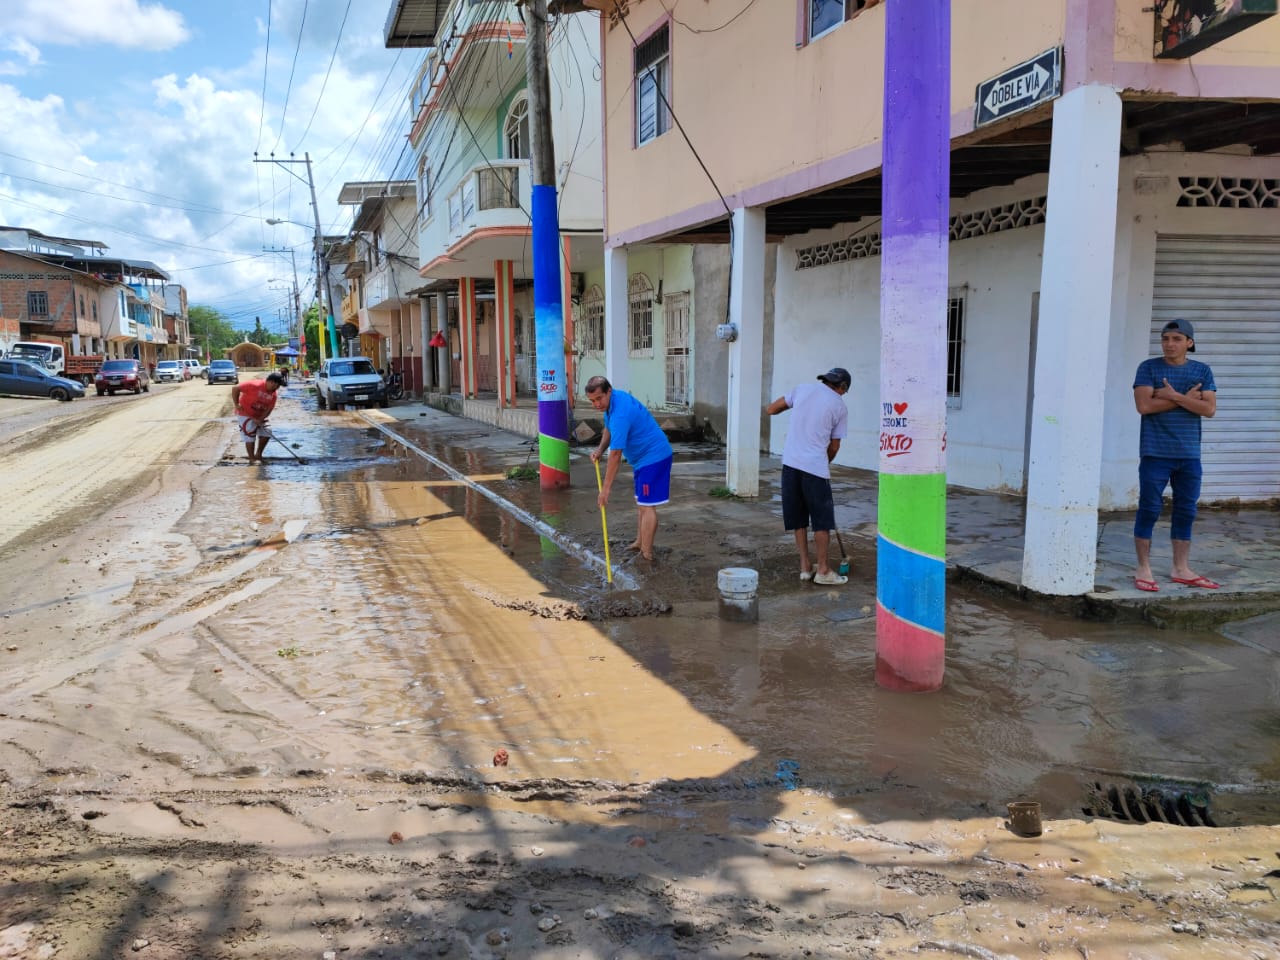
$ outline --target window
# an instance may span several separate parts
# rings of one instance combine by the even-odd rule
[[[965,315],[966,309],[966,288],[951,289],[948,300],[947,327],[947,397],[949,406],[959,406],[962,383]]]
[[[431,190],[430,175],[430,168],[426,157],[422,157],[418,165],[418,177],[417,190],[420,207],[420,220],[424,222],[430,217],[430,194]]]
[[[664,134],[670,128],[670,119],[667,107],[670,101],[669,24],[664,24],[661,28],[636,46],[634,52],[634,67],[636,98],[636,145],[640,146]]]
[[[95,322],[99,319],[98,314],[98,306],[96,301],[92,302],[91,303],[92,318]]]
[[[43,291],[28,291],[27,298],[28,312],[29,316],[48,316],[48,305],[47,292]]]
[[[79,294],[79,316],[83,318],[85,315],[85,302],[83,294]]]
[[[802,0],[806,7],[807,35],[804,40],[811,41],[827,33],[845,21],[851,19],[864,9],[877,5],[881,0]]]
[[[581,316],[580,337],[581,349],[585,352],[604,353],[604,319],[605,313],[603,292],[598,285],[594,285],[581,297]]]
[[[504,128],[506,159],[529,159],[531,154],[528,99],[526,94],[521,94],[512,102]]]
[[[628,327],[629,357],[645,357],[652,356],[653,288],[646,275],[638,273],[631,276],[629,283],[629,322]]]

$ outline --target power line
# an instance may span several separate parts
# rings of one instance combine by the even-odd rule
[[[339,47],[351,7],[352,0],[348,0],[334,45],[316,102],[306,126],[296,145],[291,152],[296,153],[300,149],[310,130],[324,96],[325,91]]]
[[[272,148],[272,154],[279,144],[284,131],[292,85],[295,74],[298,57],[300,52],[307,14],[309,7],[309,0],[304,0],[302,13],[288,82],[276,140]]]

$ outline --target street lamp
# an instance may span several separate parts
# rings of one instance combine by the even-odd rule
[[[325,332],[326,318],[333,315],[332,293],[329,287],[328,267],[322,252],[323,241],[314,186],[310,176],[310,161],[307,157],[308,181],[311,191],[313,211],[315,215],[314,232],[314,253],[316,268],[316,297],[321,309],[320,328],[318,332],[319,353],[322,362],[325,358]],[[264,221],[269,225],[289,224],[306,227],[307,225],[283,218],[268,218]],[[337,353],[337,345],[335,341],[334,348]]]

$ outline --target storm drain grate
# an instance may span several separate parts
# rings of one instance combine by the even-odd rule
[[[1165,823],[1173,825],[1217,827],[1209,811],[1209,793],[1206,789],[1169,785],[1150,785],[1094,782],[1088,786],[1086,804],[1083,808],[1084,815],[1128,822],[1143,823]]]

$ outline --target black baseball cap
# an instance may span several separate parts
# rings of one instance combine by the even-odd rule
[[[1170,321],[1164,325],[1161,332],[1180,332],[1192,342],[1187,352],[1195,352],[1195,347],[1194,340],[1195,338],[1193,325],[1189,321],[1179,318]]]
[[[851,376],[847,370],[843,368],[835,367],[825,373],[818,375],[817,379],[822,381],[833,387],[843,387],[848,388],[851,384]]]

